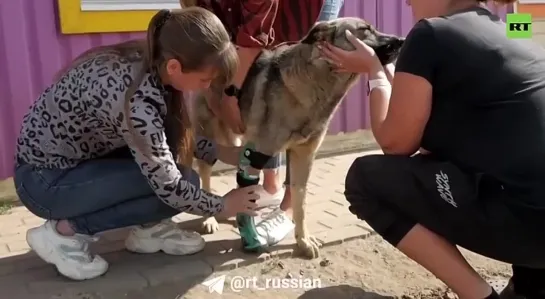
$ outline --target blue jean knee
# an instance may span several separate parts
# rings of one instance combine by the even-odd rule
[[[344,3],[344,0],[324,0],[324,5],[323,3],[322,9],[318,18],[318,21],[326,21],[335,19],[339,17],[340,11]]]
[[[23,204],[36,216],[49,220],[69,220],[76,232],[89,235],[112,229],[160,221],[176,215],[181,212],[164,203],[158,198],[135,162],[131,159],[96,159],[82,163],[74,168],[64,169],[57,169],[45,168],[23,163],[16,168],[14,179],[18,196]],[[200,180],[198,174],[191,168],[179,167],[186,180],[200,188]]]

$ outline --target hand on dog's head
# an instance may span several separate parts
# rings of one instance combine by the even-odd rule
[[[394,62],[397,58],[404,41],[404,38],[386,34],[379,31],[363,19],[350,17],[346,17],[328,21],[320,22],[314,25],[306,37],[301,40],[301,43],[308,44],[317,44],[323,42],[327,42],[337,47],[347,50],[354,50],[354,46],[346,38],[345,31],[348,30],[366,44],[374,49],[382,64],[385,65]]]

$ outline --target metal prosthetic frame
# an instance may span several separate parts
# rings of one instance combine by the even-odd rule
[[[267,162],[273,157],[256,151],[254,144],[248,143],[240,154],[239,165],[236,178],[237,178],[237,183],[239,187],[245,187],[259,184],[260,180],[259,174],[257,175],[252,175],[248,173],[248,167],[251,167],[255,169],[262,170]],[[260,250],[263,245],[259,240],[255,224],[253,217],[242,213],[237,215],[236,219],[244,250],[254,252]]]

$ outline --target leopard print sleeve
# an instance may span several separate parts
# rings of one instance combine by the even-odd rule
[[[223,210],[224,202],[223,198],[200,189],[186,178],[179,169],[167,144],[163,118],[165,107],[163,97],[156,94],[148,94],[139,92],[130,100],[130,120],[134,130],[129,130],[126,121],[121,122],[123,136],[143,174],[148,180],[155,193],[165,203],[178,210],[186,212],[193,212],[204,215],[215,215]],[[118,120],[124,117],[118,116]]]

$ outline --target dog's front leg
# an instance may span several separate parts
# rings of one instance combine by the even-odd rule
[[[201,179],[202,187],[205,191],[211,192],[211,185],[212,165],[200,159],[197,159],[197,166],[199,175]],[[213,233],[219,230],[219,224],[214,216],[210,216],[205,218],[202,223],[202,228],[205,234],[209,234]]]
[[[315,237],[311,236],[306,225],[305,217],[306,215],[306,190],[316,152],[323,139],[324,135],[320,136],[308,141],[307,143],[290,148],[289,151],[290,187],[292,199],[293,217],[295,224],[295,236],[298,248],[305,257],[313,259],[319,257],[319,248],[321,244]]]

